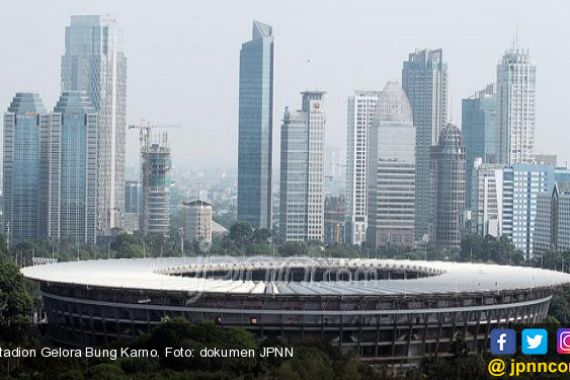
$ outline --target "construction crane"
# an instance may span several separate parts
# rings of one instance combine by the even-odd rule
[[[162,129],[179,128],[182,126],[176,125],[152,125],[148,120],[142,119],[138,125],[132,124],[128,126],[128,129],[139,129],[139,140],[140,148],[146,147],[150,146],[151,138],[151,129]]]

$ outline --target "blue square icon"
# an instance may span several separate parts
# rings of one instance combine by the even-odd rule
[[[516,334],[515,330],[511,329],[492,329],[490,336],[490,350],[492,354],[497,355],[513,355],[516,351]]]
[[[548,350],[548,332],[544,329],[522,329],[521,341],[522,353],[526,355],[545,355]]]

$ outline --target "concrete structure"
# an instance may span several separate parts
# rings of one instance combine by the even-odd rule
[[[365,241],[368,222],[367,195],[367,163],[368,133],[374,117],[379,91],[356,91],[353,96],[348,97],[347,114],[347,149],[346,172],[346,190],[348,211],[346,229],[347,234],[346,238],[347,244],[358,245]]]
[[[475,159],[473,171],[472,172],[473,204],[472,223],[472,230],[482,236],[490,235],[496,237],[501,236],[502,220],[502,209],[503,169],[504,165],[498,164],[483,163],[481,157]]]
[[[448,118],[448,82],[447,65],[443,60],[443,53],[441,49],[433,50],[426,49],[409,54],[409,59],[403,63],[402,78],[402,86],[407,96],[413,112],[413,123],[416,129],[416,201],[415,208],[416,212],[415,235],[418,240],[424,238],[429,231],[429,221],[428,217],[430,204],[429,194],[430,186],[430,154],[431,146],[438,144],[440,132],[446,125]]]
[[[367,175],[368,183],[368,218],[367,243],[374,247],[393,245],[403,247],[414,247],[415,201],[415,147],[416,139],[415,130],[412,120],[412,112],[406,95],[397,81],[390,81],[379,94],[372,125],[369,129],[368,142],[368,171]]]
[[[97,228],[99,234],[109,235],[112,227],[121,227],[123,215],[125,176],[126,95],[127,71],[122,32],[115,19],[109,16],[84,15],[80,16],[71,16],[71,24],[65,30],[65,52],[61,60],[61,83],[62,91],[86,91],[93,107],[98,114],[97,191],[98,196],[97,203]]]
[[[251,40],[242,44],[240,55],[239,101],[238,179],[238,219],[249,223],[256,227],[271,229],[272,159],[273,98],[273,32],[271,27],[260,22],[254,20]]]
[[[280,338],[284,340],[315,339],[329,343],[344,353],[353,352],[363,359],[404,368],[420,364],[426,356],[450,357],[454,343],[461,340],[469,352],[484,353],[489,349],[489,333],[491,329],[517,323],[528,324],[540,323],[547,314],[552,297],[559,287],[570,282],[570,274],[533,268],[463,263],[383,260],[254,257],[253,258],[215,257],[102,260],[59,263],[22,268],[24,276],[39,283],[47,316],[47,336],[61,344],[75,346],[97,346],[118,339],[125,340],[149,331],[167,315],[172,318],[181,317],[193,322],[212,321],[223,327],[243,327],[261,339]]]
[[[325,116],[322,98],[325,92],[317,91],[304,91],[302,95],[302,108],[292,114],[286,107],[284,115],[281,133],[281,165],[280,188],[280,234],[283,241],[303,241],[316,240],[323,241],[324,237],[324,146]]]
[[[97,192],[98,114],[91,104],[86,92],[82,91],[63,92],[52,113],[40,116],[41,141],[40,168],[42,188],[40,195],[40,222],[45,228],[45,235],[55,239],[63,239],[78,243],[96,243],[97,231]]]
[[[464,140],[466,156],[466,177],[469,181],[473,176],[473,166],[476,158],[481,157],[483,163],[493,163],[498,162],[498,149],[497,138],[498,132],[496,118],[496,98],[494,85],[490,84],[484,89],[475,93],[473,96],[462,100],[462,129]],[[466,188],[466,208],[474,211],[474,202],[476,201],[472,195],[475,190],[469,184]]]
[[[139,226],[145,236],[150,233],[166,235],[167,237],[170,233],[170,209],[171,153],[166,133],[154,137],[153,141],[143,146],[141,152],[141,169],[142,199]]]
[[[553,167],[557,167],[557,155],[551,154],[536,154],[535,157],[535,163],[537,164],[553,166]]]
[[[212,220],[213,212],[212,205],[206,202],[199,200],[190,202],[182,202],[180,210],[182,226],[183,226],[184,239],[191,242],[195,241],[212,243]]]
[[[555,181],[555,173],[554,168],[546,165],[516,164],[503,169],[502,202],[502,222],[501,233],[509,237],[512,241],[515,247],[523,252],[528,260],[533,257],[534,235],[537,212],[537,203],[538,195],[543,192],[550,192],[554,185]]]
[[[497,110],[498,134],[499,162],[504,164],[527,163],[534,163],[536,103],[536,67],[531,62],[529,52],[521,49],[515,43],[513,47],[505,52],[497,67]]]
[[[464,227],[465,191],[466,180],[465,175],[465,151],[461,131],[455,125],[450,123],[441,133],[438,146],[432,147],[431,158],[431,171],[432,175],[431,192],[431,230],[430,239],[439,247],[454,249],[459,248],[461,241],[461,234]]]
[[[10,244],[14,245],[26,240],[38,239],[46,234],[40,223],[40,195],[42,188],[40,181],[40,114],[46,114],[45,109],[38,94],[28,93],[17,93],[10,104],[4,116],[3,143],[3,181],[2,185],[4,233]]]
[[[344,244],[346,232],[345,230],[346,226],[347,205],[344,197],[340,196],[328,196],[325,198],[324,215],[324,243],[328,245],[333,244]]]

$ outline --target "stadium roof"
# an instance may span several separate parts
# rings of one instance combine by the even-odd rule
[[[558,286],[570,282],[570,274],[536,268],[464,263],[414,261],[401,260],[296,258],[253,257],[245,259],[234,257],[198,257],[194,258],[163,258],[95,260],[39,265],[21,269],[24,277],[41,282],[75,284],[81,286],[214,293],[246,294],[319,295],[399,295],[473,293]],[[325,267],[337,268],[366,267],[371,266],[429,272],[431,276],[414,279],[389,279],[360,281],[306,282],[224,280],[176,276],[179,273],[206,269],[220,271],[294,267],[298,268]]]

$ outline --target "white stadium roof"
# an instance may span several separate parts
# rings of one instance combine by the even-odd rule
[[[163,258],[96,260],[69,262],[32,266],[20,269],[25,277],[42,282],[75,284],[81,286],[212,293],[304,295],[402,295],[468,293],[524,289],[556,286],[570,282],[570,274],[542,269],[484,264],[396,260],[354,259],[337,259],[252,257],[247,259],[232,257],[197,257],[193,258]],[[270,268],[275,269],[287,267],[304,268],[308,270],[312,267],[330,267],[334,269],[372,267],[428,271],[433,275],[414,279],[388,279],[360,281],[304,282],[227,280],[176,276],[175,273],[205,270],[228,271]]]

